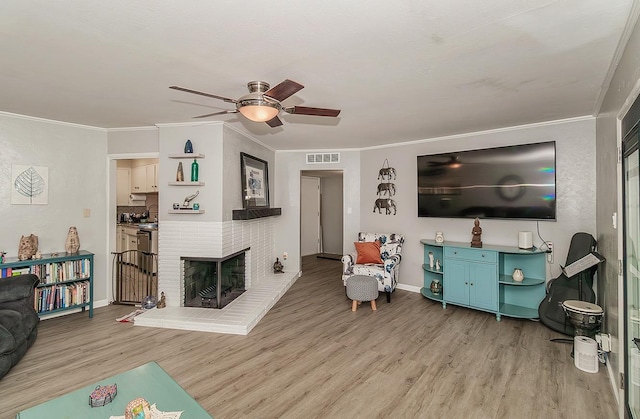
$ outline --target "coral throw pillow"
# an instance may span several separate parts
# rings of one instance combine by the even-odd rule
[[[356,264],[384,264],[380,257],[380,244],[378,240],[373,242],[356,242],[354,243],[357,253],[357,259]]]

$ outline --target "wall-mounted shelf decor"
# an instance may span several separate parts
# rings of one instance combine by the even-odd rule
[[[396,173],[395,168],[389,166],[388,159],[385,159],[382,167],[379,171],[378,180],[382,182],[377,185],[377,199],[375,200],[373,212],[375,212],[377,208],[379,214],[381,214],[384,207],[385,215],[391,215],[391,210],[395,216],[397,212],[395,201],[390,198],[396,194],[396,189],[395,184],[390,182],[391,178],[396,179]]]
[[[205,213],[205,211],[201,209],[199,210],[187,209],[183,209],[173,210],[173,209],[168,211],[169,214],[201,214]]]
[[[174,159],[200,159],[205,158],[205,155],[201,153],[182,153],[178,154],[171,154],[167,157]]]
[[[173,182],[169,182],[169,186],[204,186],[205,184],[205,182],[199,181],[195,182],[187,181],[175,181]]]

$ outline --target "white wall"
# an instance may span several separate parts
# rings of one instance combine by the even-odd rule
[[[622,257],[622,215],[620,209],[622,200],[619,176],[621,168],[617,161],[618,154],[617,149],[620,139],[618,123],[638,95],[640,88],[640,23],[637,22],[614,74],[597,117],[597,160],[596,164],[597,180],[597,225],[599,249],[608,262],[599,266],[598,275],[604,279],[601,295],[603,300],[600,304],[604,311],[603,330],[612,335],[612,351],[609,355],[609,372],[613,387],[620,402],[620,417],[623,418],[624,392],[617,387],[619,373],[624,373],[623,347],[627,343],[623,336],[622,318],[624,314],[622,293],[623,289],[623,281],[618,275],[617,259]],[[618,214],[618,229],[614,228],[611,220],[614,213]]]
[[[111,154],[151,153],[159,151],[158,132],[158,128],[154,126],[152,127],[142,127],[115,129],[108,129],[108,147],[107,152]]]
[[[242,195],[240,153],[243,152],[252,156],[266,161],[268,165],[267,167],[269,186],[270,207],[275,207],[273,194],[274,188],[274,153],[271,149],[239,132],[225,124],[224,129],[222,188],[223,192],[222,198],[223,204],[223,219],[227,221],[232,219],[232,210],[243,208]]]
[[[340,150],[340,163],[334,164],[306,164],[306,152],[328,152],[336,150],[308,150],[304,151],[276,151],[275,156],[275,204],[271,206],[282,207],[282,216],[276,217],[275,226],[275,253],[279,258],[285,250],[289,255],[288,259],[282,261],[286,271],[300,271],[300,177],[302,171],[311,170],[343,170],[343,221],[344,225],[343,246],[345,250],[352,248],[360,226],[360,151]]]
[[[555,252],[555,263],[549,267],[548,274],[554,277],[559,274],[559,262],[564,264],[572,234],[582,231],[595,235],[595,118],[582,118],[576,120],[513,128],[413,143],[402,146],[362,150],[361,181],[361,231],[399,233],[406,236],[399,280],[401,284],[418,287],[423,287],[422,261],[424,253],[419,239],[434,239],[436,231],[443,231],[446,241],[470,242],[473,219],[426,218],[417,217],[417,155],[548,141],[556,141],[557,198],[557,222],[544,221],[538,224],[542,238],[554,242]],[[483,242],[489,244],[517,246],[518,231],[524,230],[536,232],[536,221],[481,220]],[[373,208],[377,196],[378,172],[386,158],[397,173],[395,202],[397,206],[397,216],[374,213]],[[535,243],[539,246],[540,240],[536,237]],[[345,251],[354,251],[351,246]]]
[[[107,162],[105,158],[107,149],[107,132],[101,129],[0,113],[0,219],[2,223],[2,233],[0,237],[0,250],[6,251],[8,256],[17,256],[18,241],[22,235],[34,234],[39,237],[39,248],[43,253],[63,252],[69,226],[77,226],[82,249],[95,253],[94,280],[94,301],[98,302],[107,298],[108,279],[107,274],[108,255],[105,222],[107,215]],[[11,168],[13,164],[49,167],[48,205],[11,205]],[[83,209],[90,209],[90,217],[83,217]]]

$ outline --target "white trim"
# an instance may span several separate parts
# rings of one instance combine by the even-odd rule
[[[221,125],[225,123],[222,121],[200,121],[194,122],[196,121],[192,122],[188,122],[170,123],[160,123],[154,124],[155,126],[159,128],[166,127],[179,127],[189,126],[212,125]]]
[[[535,123],[498,128],[481,131],[477,131],[466,133],[416,140],[379,145],[366,147],[337,149],[335,147],[331,149],[288,149],[276,150],[276,152],[303,152],[307,153],[314,152],[334,152],[338,149],[340,152],[355,151],[360,151],[390,148],[426,143],[456,139],[506,132],[514,131],[539,127],[558,125],[568,123],[595,120],[594,115],[585,115],[583,116],[575,117],[557,120],[539,122]]]
[[[639,78],[630,92],[628,96],[617,115],[617,119],[621,122],[624,118],[640,94],[640,78]],[[621,137],[619,134],[619,142],[621,145]],[[619,129],[620,132],[620,126]]]
[[[8,112],[0,111],[0,115],[11,117],[19,119],[24,119],[33,121],[49,123],[57,125],[86,129],[103,132],[107,132],[106,128],[97,127],[79,124],[61,121],[53,120],[49,119],[18,114]]]
[[[107,154],[108,158],[113,160],[130,159],[134,159],[155,158],[159,158],[159,152],[145,152],[143,153],[127,153],[111,154]]]
[[[276,150],[272,147],[260,141],[252,136],[248,133],[236,127],[225,122],[223,127],[227,127],[246,137],[248,139],[254,142],[259,145],[268,149],[271,151],[275,152]]]
[[[225,126],[226,127],[240,134],[259,145],[268,149],[273,152],[277,151],[272,147],[260,141],[252,136],[248,133],[224,121],[209,121],[207,122],[195,122],[173,123],[161,123],[155,124],[157,128],[168,127],[181,127],[188,126],[211,125],[222,125],[224,130]]]
[[[421,293],[421,287],[410,285],[405,284],[397,283],[396,287],[397,289],[401,289],[407,291],[418,293]]]
[[[584,116],[576,117],[557,120],[540,122],[529,124],[519,125],[486,130],[445,136],[426,139],[403,142],[367,147],[362,148],[359,150],[368,150],[379,149],[426,143],[472,137],[480,135],[486,135],[532,128],[558,125],[567,123],[593,120],[596,118],[591,115],[586,115]]]
[[[630,12],[621,35],[606,75],[604,79],[594,106],[593,116],[599,115],[603,103],[615,73],[624,53],[629,40],[634,29],[640,13],[640,0],[633,0]]]
[[[108,128],[107,131],[110,132],[117,132],[138,131],[145,131],[158,130],[158,126],[143,126],[139,127],[128,127]]]

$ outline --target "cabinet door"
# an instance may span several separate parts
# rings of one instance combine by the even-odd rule
[[[137,250],[138,246],[137,245],[137,236],[135,235],[128,234],[126,235],[127,239],[127,250]]]
[[[119,228],[116,228],[116,252],[122,252],[122,235],[121,228],[117,227]]]
[[[453,259],[445,259],[443,267],[444,272],[443,295],[445,301],[465,305],[469,304],[468,266],[468,262],[461,261]]]
[[[147,188],[146,179],[146,166],[139,166],[133,168],[131,172],[131,193],[142,193],[146,192],[146,186]]]
[[[494,264],[478,263],[469,263],[469,304],[474,307],[495,311],[498,309],[498,293],[497,266]]]
[[[131,174],[130,169],[126,168],[117,168],[117,189],[116,193],[117,197],[117,206],[127,206],[129,203],[129,197],[131,190]]]
[[[152,164],[147,166],[146,167],[146,192],[158,192],[157,172],[158,164]]]

